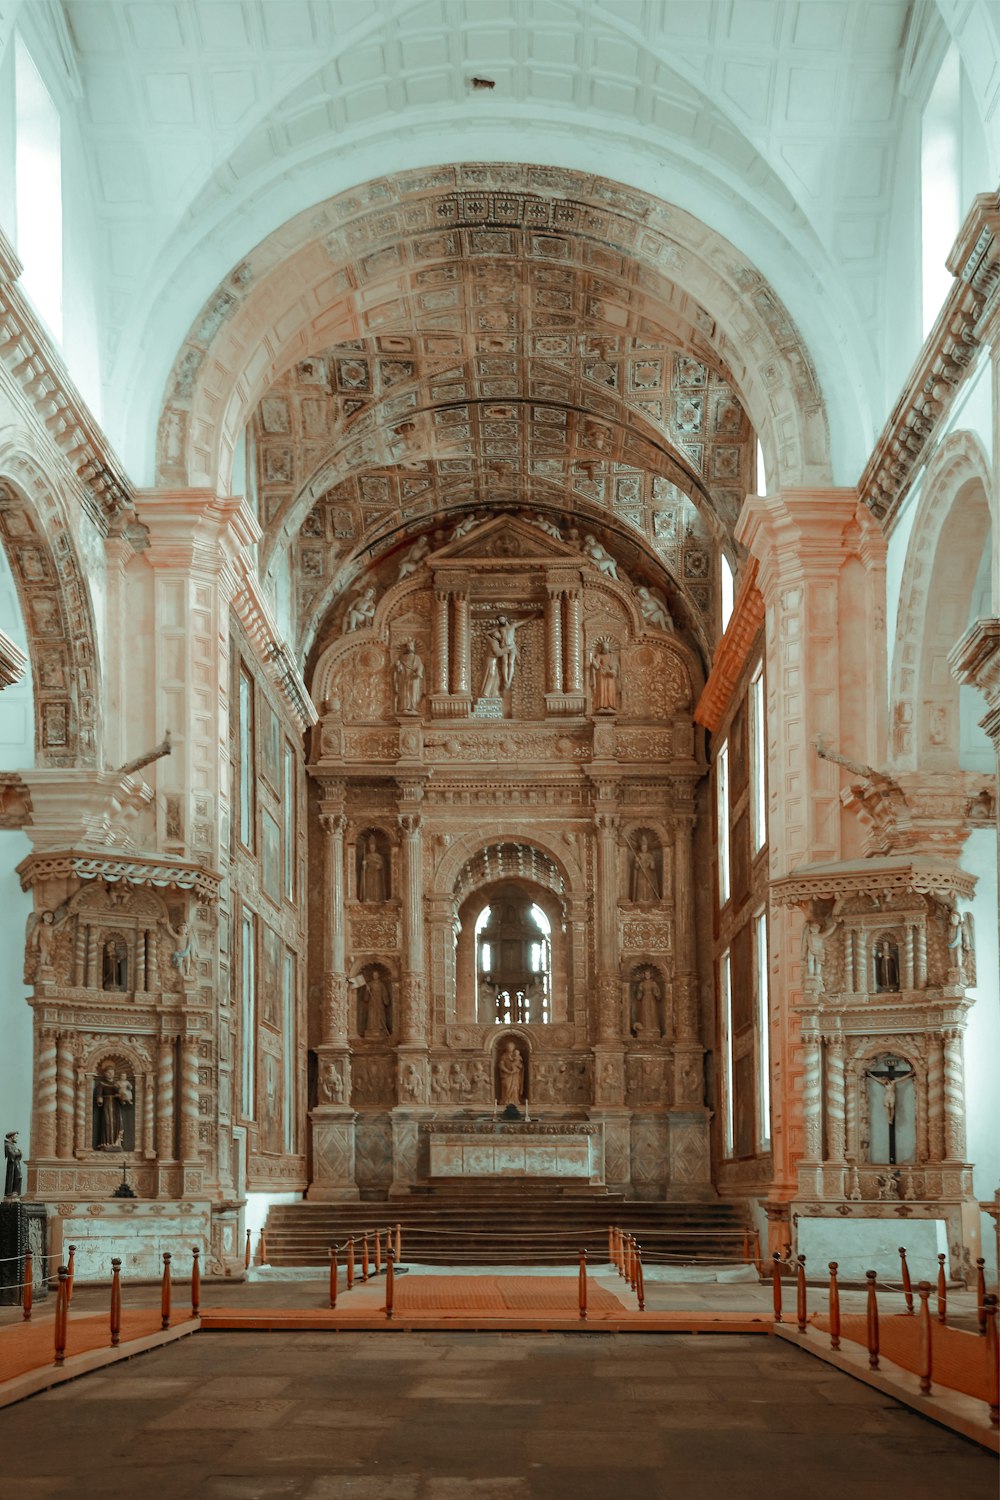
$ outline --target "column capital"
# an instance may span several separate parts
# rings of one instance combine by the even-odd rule
[[[328,837],[343,837],[348,827],[348,820],[344,812],[322,809],[319,814],[319,823]]]
[[[759,562],[759,587],[766,598],[770,588],[780,581],[801,581],[813,573],[821,576],[838,569],[843,561],[845,532],[853,521],[862,527],[856,489],[831,488],[790,489],[771,495],[752,495],[747,497],[738,521],[736,536]]]

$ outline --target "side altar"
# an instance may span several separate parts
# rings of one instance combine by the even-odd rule
[[[465,1122],[431,1123],[425,1128],[427,1141],[427,1171],[430,1179],[507,1179],[532,1178],[575,1179],[597,1185],[604,1184],[603,1125],[596,1123],[565,1120],[551,1123],[525,1121],[479,1120]]]

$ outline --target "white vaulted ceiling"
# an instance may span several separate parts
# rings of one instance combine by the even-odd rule
[[[138,476],[150,474],[151,430],[169,367],[197,310],[214,287],[254,244],[308,205],[389,170],[456,160],[532,161],[600,172],[684,207],[734,242],[776,287],[814,351],[824,387],[846,380],[860,390],[861,425],[852,464],[880,419],[879,321],[885,290],[889,212],[901,106],[899,80],[909,0],[602,0],[190,0],[62,0],[83,84],[81,124],[100,232],[102,351],[109,426]],[[494,80],[493,89],[472,88],[474,75]]]

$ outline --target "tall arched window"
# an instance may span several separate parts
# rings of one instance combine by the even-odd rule
[[[546,1024],[551,1018],[552,980],[551,922],[542,908],[525,892],[510,888],[494,893],[490,903],[483,907],[476,920],[476,956],[477,1014],[480,1022]]]

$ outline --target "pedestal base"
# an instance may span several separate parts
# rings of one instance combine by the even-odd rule
[[[47,1213],[43,1204],[25,1202],[19,1199],[0,1200],[0,1305],[19,1305],[23,1300],[24,1258],[29,1247],[33,1257],[33,1290],[35,1298],[47,1292]]]
[[[357,1117],[353,1109],[334,1106],[320,1106],[309,1113],[312,1144],[313,1176],[306,1195],[310,1201],[351,1201],[361,1197],[356,1183],[355,1160],[355,1122]]]
[[[670,1170],[666,1201],[711,1201],[717,1198],[717,1189],[712,1185],[709,1128],[711,1112],[702,1106],[688,1107],[674,1107],[668,1111],[668,1143]]]

